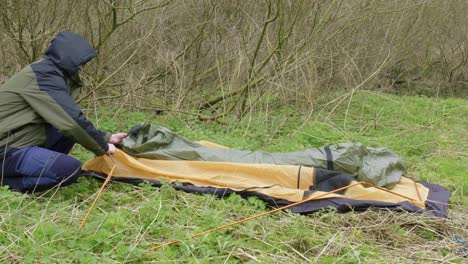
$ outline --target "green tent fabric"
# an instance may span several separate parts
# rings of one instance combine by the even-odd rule
[[[212,161],[239,163],[258,163],[284,165],[298,165],[322,168],[349,173],[361,181],[369,182],[379,186],[390,188],[401,180],[400,178],[406,170],[404,162],[400,156],[386,148],[377,148],[367,147],[360,143],[343,143],[317,148],[310,148],[296,152],[274,153],[234,149],[208,147],[189,140],[164,127],[145,122],[133,127],[129,132],[127,137],[122,143],[122,150],[130,155],[142,158],[164,160],[179,160]]]

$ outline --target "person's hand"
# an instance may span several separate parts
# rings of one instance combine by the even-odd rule
[[[112,144],[116,144],[121,142],[127,135],[127,133],[115,133],[117,134],[112,134],[112,136],[110,138],[108,143]]]
[[[107,155],[108,154],[112,156],[115,154],[116,148],[114,144],[110,144],[109,142],[108,147]]]

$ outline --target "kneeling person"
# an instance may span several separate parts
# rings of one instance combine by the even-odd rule
[[[114,144],[121,142],[126,135],[125,133],[112,134],[98,130],[94,126],[83,114],[74,97],[79,89],[79,68],[96,56],[96,52],[88,41],[78,34],[70,32],[61,32],[52,41],[44,54],[44,58],[27,66],[0,87],[0,185],[8,185],[11,189],[26,192],[43,191],[58,185],[65,186],[75,182],[81,172],[81,164],[79,160],[67,155],[76,142],[97,155],[114,154],[115,150]]]

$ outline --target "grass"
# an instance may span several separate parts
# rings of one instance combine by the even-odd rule
[[[97,122],[101,128],[116,131],[125,131],[141,121],[150,121],[167,127],[193,140],[204,139],[237,148],[273,151],[288,151],[338,142],[359,141],[372,146],[386,146],[403,155],[415,177],[445,186],[452,191],[448,220],[443,220],[416,214],[383,210],[372,210],[340,214],[332,210],[325,210],[309,215],[292,214],[286,211],[267,216],[230,228],[192,239],[186,239],[192,234],[269,210],[264,202],[256,198],[243,199],[238,194],[221,199],[208,195],[187,194],[165,185],[161,188],[155,188],[146,183],[138,186],[120,183],[110,183],[81,232],[78,227],[101,184],[99,180],[83,177],[73,186],[30,195],[13,192],[2,186],[0,193],[0,262],[41,263],[136,263],[147,262],[232,263],[255,262],[278,263],[317,263],[448,262],[461,263],[466,260],[456,254],[461,246],[453,237],[468,240],[468,212],[467,185],[468,181],[466,131],[467,101],[463,99],[441,99],[407,96],[396,96],[365,92],[361,92],[339,104],[327,105],[311,115],[291,109],[283,109],[272,114],[258,113],[242,122],[226,119],[225,123],[203,122],[176,115],[158,116],[136,112],[125,112],[113,119],[104,117]],[[145,249],[175,239],[181,239],[182,243],[151,252]],[[78,146],[72,153],[84,161],[93,156]],[[103,116],[110,116],[115,109],[99,109]]]

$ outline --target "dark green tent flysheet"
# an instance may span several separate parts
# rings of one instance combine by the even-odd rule
[[[113,174],[113,180],[132,182],[148,181],[159,186],[162,180],[173,184],[175,188],[190,192],[209,193],[224,196],[234,192],[247,196],[255,195],[275,206],[281,206],[307,199],[322,197],[291,208],[293,212],[305,213],[331,206],[343,211],[373,207],[394,208],[409,211],[427,213],[438,216],[446,217],[450,192],[443,187],[425,182],[416,182],[404,176],[406,170],[404,162],[399,155],[386,148],[367,147],[360,143],[343,143],[291,152],[278,153],[233,149],[205,141],[193,142],[166,128],[145,122],[135,126],[130,130],[113,159],[106,156],[97,157],[87,162],[82,168],[90,174],[100,176],[109,173],[115,163],[115,170]],[[333,192],[346,186],[350,187],[339,192]]]

